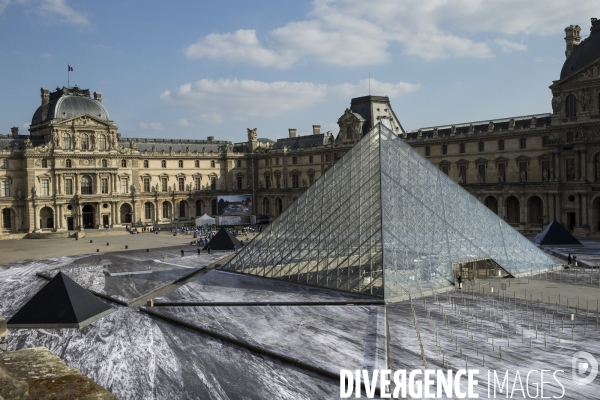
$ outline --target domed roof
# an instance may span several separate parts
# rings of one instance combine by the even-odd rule
[[[99,100],[90,98],[90,94],[89,89],[80,89],[76,87],[72,88],[63,87],[62,89],[57,88],[55,92],[50,93],[48,106],[46,116],[42,115],[44,106],[40,106],[34,114],[31,124],[36,124],[53,119],[68,119],[83,114],[88,115],[96,119],[107,121],[110,120],[108,112]]]
[[[582,41],[579,45],[575,46],[572,52],[565,62],[561,71],[560,78],[561,80],[569,76],[593,61],[600,58],[600,22],[596,18],[592,18],[592,24],[589,37]]]

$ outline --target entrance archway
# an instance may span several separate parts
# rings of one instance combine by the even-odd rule
[[[506,201],[506,221],[511,224],[516,224],[520,223],[520,203],[518,199],[514,196],[509,196]]]
[[[484,201],[485,206],[487,207],[497,215],[498,213],[498,202],[496,198],[492,196],[488,196]]]
[[[83,227],[86,229],[94,228],[94,207],[88,204],[89,205],[85,205],[82,209],[82,219]]]
[[[127,223],[131,223],[132,221],[132,209],[130,204],[125,203],[121,205],[120,210],[120,220],[121,224]]]
[[[50,229],[54,227],[53,214],[53,210],[49,207],[43,207],[40,211],[40,228],[43,229]]]

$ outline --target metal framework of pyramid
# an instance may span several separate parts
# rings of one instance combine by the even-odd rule
[[[540,232],[533,240],[534,244],[542,246],[561,245],[582,245],[582,243],[577,239],[566,229],[561,225],[558,221],[554,220],[547,225],[545,229]]]
[[[534,245],[383,125],[379,123],[295,201],[255,239],[225,265],[223,270],[390,298],[397,297],[429,289],[438,289],[453,284],[452,263],[485,258],[491,259],[514,276],[538,272],[556,263]]]

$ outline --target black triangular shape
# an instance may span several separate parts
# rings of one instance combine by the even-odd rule
[[[241,242],[232,234],[226,229],[222,227],[217,233],[209,242],[203,249],[206,250],[209,246],[213,250],[228,250],[233,251],[235,245],[238,250],[242,248]]]
[[[533,243],[541,246],[548,245],[582,245],[582,243],[577,239],[565,228],[561,225],[558,221],[554,220],[542,231],[533,239]]]
[[[113,311],[113,309],[63,273],[61,271],[52,279],[17,312],[7,323],[9,328],[62,328],[83,327]]]

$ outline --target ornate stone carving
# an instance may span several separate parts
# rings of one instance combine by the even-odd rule
[[[582,111],[588,111],[589,109],[589,103],[590,99],[589,90],[588,88],[584,88],[581,92],[580,95],[581,107]]]
[[[552,104],[553,114],[556,115],[560,113],[561,101],[561,96],[557,93],[555,93],[552,99]]]
[[[33,145],[30,139],[31,138],[26,138],[24,142],[25,148],[29,148],[33,147]]]
[[[257,139],[257,128],[252,128],[254,129],[247,128],[248,138],[249,141],[256,141]]]

